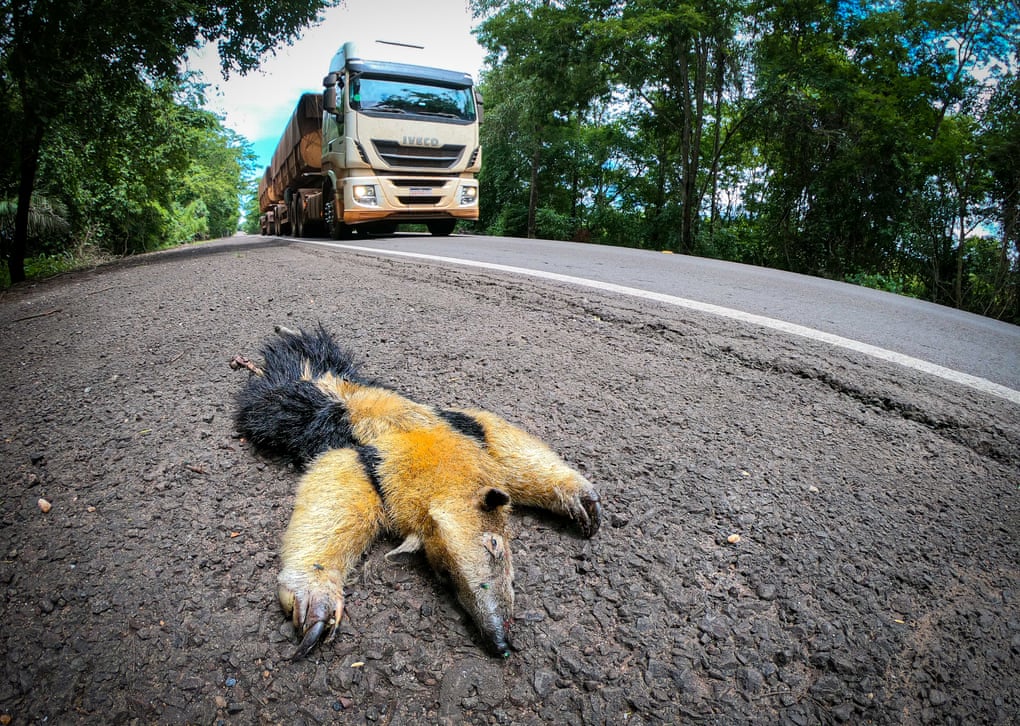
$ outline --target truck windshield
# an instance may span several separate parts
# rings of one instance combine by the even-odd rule
[[[408,80],[383,79],[360,76],[352,80],[350,90],[351,108],[372,114],[410,114],[470,123],[475,120],[475,106],[470,88],[456,88],[432,85]]]

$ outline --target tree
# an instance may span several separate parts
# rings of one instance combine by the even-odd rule
[[[1012,308],[1010,312],[1013,319],[1020,322],[1020,74],[1011,74],[1000,83],[989,104],[988,116],[990,120],[985,139],[988,163],[992,178],[992,199],[996,207],[1001,238],[997,263],[1000,277],[1011,289]]]
[[[201,87],[166,81],[150,84],[138,80],[125,86],[115,100],[101,93],[88,94],[93,100],[93,113],[74,120],[56,119],[40,154],[38,192],[66,202],[76,238],[118,254],[133,253],[236,231],[238,199],[244,175],[250,172],[250,155],[245,142],[224,127],[215,115],[203,109]],[[83,89],[92,88],[88,78],[79,79]]]
[[[190,162],[176,195],[175,203],[185,206],[201,203],[207,212],[206,223],[199,233],[202,238],[230,236],[237,231],[240,216],[238,205],[239,197],[247,190],[243,180],[253,174],[256,160],[250,144],[232,131],[223,127],[221,121],[209,112],[191,108],[189,113],[195,118],[195,126],[191,129],[187,139],[191,145]]]
[[[292,41],[301,28],[317,19],[320,9],[340,0],[286,0],[274,4],[273,12],[266,12],[263,4],[239,0],[199,3],[188,0],[140,0],[128,3],[110,0],[0,0],[0,128],[12,143],[0,158],[5,167],[0,174],[4,192],[17,190],[18,207],[13,238],[3,253],[7,256],[12,281],[24,280],[24,261],[30,203],[39,168],[40,154],[46,137],[58,124],[70,124],[80,117],[98,117],[135,83],[178,78],[179,61],[188,50],[203,42],[217,42],[222,57],[224,73],[249,71],[279,43]]]
[[[569,127],[575,127],[594,98],[607,93],[605,69],[593,44],[594,39],[588,29],[590,10],[585,3],[575,0],[556,4],[545,0],[474,0],[472,4],[477,15],[486,15],[478,30],[479,41],[489,50],[488,61],[494,69],[485,80],[497,96],[488,103],[495,108],[483,128],[487,140],[496,140],[491,127],[516,128],[519,141],[517,154],[525,154],[528,190],[526,235],[535,237],[542,194],[541,176],[553,165],[562,167],[568,156],[555,154],[554,149],[561,149]],[[490,147],[486,146],[486,159],[490,159]]]
[[[954,271],[946,278],[943,264],[929,260],[936,288],[945,278],[955,280],[954,301],[960,302],[965,237],[984,189],[974,116],[983,95],[976,70],[1004,48],[991,28],[1004,28],[998,19],[1007,13],[985,0],[941,0],[937,2],[904,1],[884,4],[809,2],[778,5],[762,2],[754,39],[755,97],[750,101],[756,144],[770,175],[760,228],[780,253],[773,262],[798,271],[841,278],[852,273],[874,273],[896,266],[904,240],[929,239],[933,221],[943,215],[945,199],[953,199],[950,229],[956,230]]]
[[[702,207],[709,190],[714,190],[718,178],[724,124],[723,101],[731,84],[736,85],[737,79],[731,71],[736,49],[736,29],[739,7],[728,0],[640,0],[607,8],[597,32],[614,80],[631,95],[634,117],[654,150],[656,177],[651,212],[668,223],[653,228],[663,244],[689,253],[695,250]]]
[[[476,10],[485,16],[478,36],[490,51],[490,81],[499,79],[501,94],[489,99],[490,119],[501,114],[501,98],[511,100],[517,129],[527,128],[527,143],[528,233],[533,235],[539,200],[560,196],[565,203],[550,205],[579,227],[592,204],[603,221],[620,215],[605,206],[608,197],[585,186],[586,181],[597,185],[612,176],[633,187],[614,171],[631,167],[651,170],[649,194],[628,211],[641,216],[651,245],[693,250],[704,197],[716,191],[724,136],[723,108],[728,89],[734,87],[735,28],[738,6],[728,0],[695,0],[681,4],[659,0],[644,0],[623,4],[603,0],[517,1],[475,1]],[[642,138],[641,148],[630,148],[626,155],[598,145],[604,129],[625,148]],[[495,160],[487,144],[487,176]],[[614,203],[620,204],[619,187],[613,187]],[[592,150],[601,158],[592,170]],[[630,128],[624,130],[619,121],[625,117]],[[499,144],[499,134],[487,134]]]
[[[706,254],[897,289],[980,312],[1020,318],[1020,177],[1017,55],[1020,50],[1020,5],[1014,0],[892,0],[885,2],[809,0],[781,3],[747,0],[477,0],[472,3],[482,19],[480,38],[489,50],[487,128],[483,127],[486,164],[482,178],[488,229],[496,233],[561,235],[573,225],[573,237]]]

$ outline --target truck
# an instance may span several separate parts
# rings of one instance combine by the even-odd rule
[[[354,43],[346,42],[338,49],[323,80],[323,93],[303,93],[257,186],[262,234],[304,236],[324,233],[334,239],[347,239],[355,232],[390,234],[401,224],[424,224],[432,235],[449,236],[459,220],[478,220],[479,206],[477,174],[481,169],[480,125],[483,112],[482,98],[469,73],[392,61],[363,59]]]

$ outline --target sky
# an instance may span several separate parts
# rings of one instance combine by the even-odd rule
[[[335,52],[345,41],[355,41],[364,58],[389,59],[467,72],[477,80],[485,54],[471,33],[473,22],[465,0],[347,0],[343,7],[329,9],[323,13],[323,22],[307,29],[293,45],[279,48],[275,56],[267,57],[259,68],[242,77],[233,75],[225,82],[219,70],[219,59],[214,46],[190,54],[187,68],[201,73],[201,81],[210,84],[207,90],[207,108],[224,116],[224,124],[250,141],[258,158],[259,169],[266,166],[301,93],[322,91],[322,79]],[[396,50],[375,44],[377,39],[425,46],[424,50]],[[401,53],[400,57],[391,57],[394,52]]]

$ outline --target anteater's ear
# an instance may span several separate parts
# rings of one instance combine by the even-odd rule
[[[486,489],[482,494],[481,507],[482,511],[493,511],[510,503],[510,497],[508,493],[500,489],[494,487]]]

